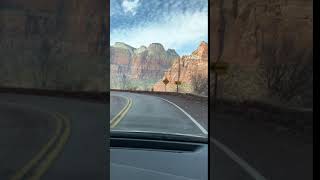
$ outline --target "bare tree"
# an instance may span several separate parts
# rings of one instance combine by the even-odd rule
[[[52,66],[51,62],[50,61],[50,55],[52,46],[51,45],[48,39],[46,38],[47,39],[43,39],[41,43],[41,46],[38,52],[35,53],[37,54],[35,57],[32,62],[33,62],[34,74],[34,78],[39,87],[44,88],[46,88],[48,84],[49,79],[49,74],[51,70]]]
[[[266,88],[271,96],[277,96],[280,100],[285,101],[289,101],[294,98],[304,93],[304,91],[310,89],[310,81],[312,87],[313,67],[313,59],[312,50],[296,48],[291,40],[287,39],[283,39],[280,43],[274,44],[264,44],[262,49],[261,56],[261,72],[263,83]]]
[[[121,81],[121,88],[125,90],[126,89],[129,87],[129,78],[126,76],[128,75],[122,74]]]
[[[0,68],[0,87],[6,84],[8,80],[9,72],[9,70],[6,64],[5,63],[7,62],[2,62],[2,66]]]
[[[208,93],[208,80],[207,76],[203,75],[199,73],[195,73],[197,74],[193,74],[191,78],[191,82],[193,89],[194,93],[198,94],[202,94],[207,95]]]

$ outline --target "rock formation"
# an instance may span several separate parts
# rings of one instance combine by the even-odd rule
[[[20,0],[2,0],[0,3],[0,55],[1,59],[0,76],[0,86],[11,87],[69,90],[84,90],[105,91],[109,83],[106,69],[107,70],[109,64],[106,60],[108,46],[106,30],[108,24],[105,14],[109,14],[105,11],[106,3],[102,1],[93,0],[72,0],[68,1],[58,0],[51,0],[47,1],[35,0],[26,1]]]
[[[164,72],[170,67],[175,59],[179,58],[179,55],[172,49],[165,50],[161,44],[157,43],[151,43],[148,47],[144,46],[137,48],[132,47],[124,43],[118,42],[110,48],[111,74],[111,88],[134,88],[143,89],[150,88],[150,86],[163,76]],[[130,82],[126,81],[130,79]]]
[[[175,81],[180,80],[181,84],[179,88],[179,92],[194,92],[194,85],[195,85],[193,81],[201,81],[199,85],[207,86],[200,92],[195,92],[207,95],[208,81],[208,43],[202,41],[199,46],[191,55],[187,55],[183,56],[179,59],[175,60],[173,64],[164,75],[162,79],[156,83],[153,87],[155,91],[176,91]],[[169,81],[166,87],[164,83],[162,82],[166,77]],[[179,73],[179,68],[180,70],[180,76]],[[180,68],[179,66],[180,63]]]
[[[210,28],[211,32],[210,41],[210,62],[222,61],[230,63],[230,68],[227,74],[219,77],[218,92],[219,97],[232,98],[239,100],[270,100],[272,95],[277,95],[265,84],[260,72],[258,72],[263,70],[260,65],[267,62],[275,69],[285,64],[291,64],[300,59],[309,63],[313,53],[313,17],[312,12],[313,4],[313,0],[218,0],[214,1],[210,1]],[[302,91],[306,92],[311,88],[304,85],[300,85],[307,87]],[[308,75],[308,79],[312,79],[312,75]],[[293,84],[290,81],[285,83]]]

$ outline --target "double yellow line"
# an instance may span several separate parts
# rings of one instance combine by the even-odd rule
[[[53,136],[42,148],[39,153],[35,156],[20,170],[13,175],[10,179],[13,180],[20,180],[24,179],[33,180],[37,180],[48,170],[50,166],[53,162],[56,159],[63,148],[68,139],[70,135],[71,129],[70,120],[61,114],[56,112],[57,113],[48,113],[51,114],[56,119],[57,127]]]
[[[121,120],[122,120],[130,109],[132,105],[132,99],[127,97],[121,96],[122,97],[127,99],[127,103],[123,109],[110,121],[110,128],[112,128],[116,127]]]

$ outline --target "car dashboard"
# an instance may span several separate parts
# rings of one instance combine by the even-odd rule
[[[111,180],[164,180],[162,179],[171,180],[180,180],[203,179],[208,179],[208,143],[186,142],[167,140],[156,140],[148,139],[130,138],[118,137],[116,138],[111,138],[110,147],[111,172],[110,173]]]

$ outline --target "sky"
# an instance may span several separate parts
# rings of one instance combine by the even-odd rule
[[[208,0],[111,0],[110,15],[110,45],[112,45],[116,42],[123,42],[137,48],[143,45],[147,46],[152,43],[161,43],[167,49],[175,49],[180,56],[190,54],[197,48],[201,41],[207,41],[208,37]]]

